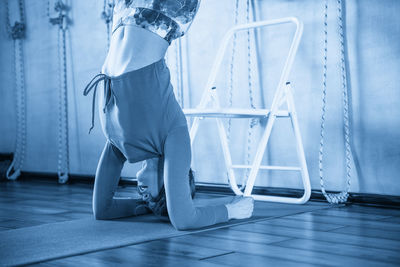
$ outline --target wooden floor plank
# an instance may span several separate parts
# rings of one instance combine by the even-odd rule
[[[18,200],[14,197],[0,197],[0,203],[5,204],[11,204],[16,202]]]
[[[89,218],[93,218],[94,216],[92,212],[92,211],[88,212],[68,212],[60,214],[60,215],[68,220],[83,219]]]
[[[216,263],[227,266],[236,266],[240,267],[247,266],[257,267],[274,266],[285,266],[289,267],[291,266],[295,267],[300,266],[298,267],[305,266],[312,266],[309,264],[299,262],[295,262],[287,260],[277,258],[261,256],[257,255],[246,254],[238,252],[233,253],[221,256],[210,258],[203,261]]]
[[[287,227],[298,229],[304,229],[322,231],[327,231],[336,229],[344,227],[346,225],[333,224],[316,222],[312,221],[306,221],[296,220],[286,219],[286,217],[281,218],[268,220],[263,220],[256,223],[267,225],[276,225],[280,226],[281,225]]]
[[[326,216],[331,217],[340,217],[357,219],[368,220],[378,220],[388,218],[392,216],[393,215],[386,214],[388,215],[377,214],[373,214],[373,213],[369,214],[365,213],[359,213],[354,211],[350,211],[344,208],[338,208],[334,209],[328,209],[313,211],[312,213]]]
[[[353,257],[343,256],[338,257],[337,255],[315,251],[302,249],[284,248],[278,246],[241,241],[220,237],[211,236],[206,233],[202,233],[193,235],[173,238],[179,242],[190,243],[194,243],[200,246],[204,246],[210,248],[224,248],[245,254],[255,255],[259,256],[287,261],[291,261],[322,266],[335,266],[346,265],[346,261],[361,266],[380,266],[380,263],[357,258]]]
[[[266,248],[265,246],[266,244],[254,242],[244,242],[240,240],[230,239],[212,236],[203,233],[199,234],[195,234],[169,238],[172,241],[181,243],[189,245],[193,245],[207,248],[216,249],[222,249],[226,251],[237,251],[244,252],[262,256]]]
[[[225,228],[227,229],[221,229],[210,231],[203,232],[202,235],[207,236],[208,236],[230,240],[235,240],[244,242],[248,242],[266,244],[277,242],[284,240],[288,240],[290,238],[274,235],[265,234],[259,233],[253,233],[237,231],[233,231],[229,228]]]
[[[63,213],[67,212],[67,210],[65,209],[57,208],[59,209],[54,208],[38,207],[34,206],[16,205],[10,205],[6,206],[2,206],[1,209],[4,212],[10,212],[19,211],[26,212],[34,214],[38,214],[51,215]]]
[[[357,245],[364,247],[383,248],[385,249],[398,250],[400,249],[400,241],[380,238],[368,237],[363,236],[330,232],[309,230],[305,229],[300,231],[299,230],[282,226],[273,226],[251,223],[249,224],[231,227],[232,230],[235,230],[249,232],[262,233],[286,237],[319,240],[346,244]]]
[[[363,227],[375,229],[387,229],[393,231],[400,231],[400,223],[395,223],[389,222],[390,218],[379,220],[366,220],[362,219],[350,218],[336,217],[323,215],[312,213],[305,213],[301,214],[287,216],[284,218],[287,220],[302,221],[318,223],[325,224],[352,226]]]
[[[255,201],[253,216],[258,216],[267,218],[268,217],[274,218],[281,217],[293,214],[319,210],[329,208],[329,206],[325,203],[313,202],[309,202],[304,205],[297,205],[282,203],[273,203],[269,202]]]
[[[32,220],[27,221],[25,220],[19,220],[9,219],[11,220],[1,221],[0,223],[0,227],[4,227],[10,229],[15,229],[20,228],[33,226],[42,224],[42,222],[40,222]]]
[[[302,265],[307,263],[297,261],[297,257],[289,257],[289,259],[285,258],[284,254],[282,254],[277,258],[274,252],[270,253],[269,249],[270,247],[265,244],[251,242],[247,242],[231,239],[224,239],[220,237],[215,237],[204,235],[205,233],[196,234],[170,238],[170,239],[184,244],[191,245],[195,244],[197,246],[214,249],[219,249],[223,248],[224,250],[233,251],[237,254],[238,253],[244,258],[248,258],[250,262],[256,266],[261,266],[258,264],[263,263],[266,267],[268,262],[273,263],[279,264],[271,266],[282,266],[291,265],[292,263]],[[244,263],[243,260],[234,260],[236,256],[222,256],[206,260],[219,263],[223,263],[224,261],[232,266],[252,266],[254,265]],[[255,259],[261,260],[261,262],[254,262]],[[251,257],[253,256],[259,256],[257,257]],[[290,258],[295,260],[290,260]]]
[[[185,256],[163,255],[162,253],[158,253],[158,250],[154,251],[154,250],[145,251],[141,250],[137,250],[131,247],[122,247],[124,248],[113,249],[92,253],[86,254],[79,257],[87,259],[94,259],[101,260],[111,264],[108,266],[114,266],[115,264],[137,266],[153,266],[157,267],[162,266],[189,266],[193,267],[202,266],[221,266],[221,265],[214,263],[195,260]]]
[[[29,266],[60,266],[64,267],[77,266],[148,266],[152,267],[169,266],[173,267],[182,266],[194,266],[192,267],[203,266],[218,267],[223,266],[216,263],[208,262],[202,262],[195,260],[185,258],[181,259],[176,257],[158,255],[152,251],[150,255],[148,252],[138,250],[128,251],[124,248],[110,250],[88,254],[56,260],[44,262],[39,264],[31,265]]]
[[[365,237],[378,238],[382,239],[383,238],[391,240],[396,240],[400,242],[400,232],[396,231],[390,231],[386,229],[373,229],[369,228],[359,227],[348,226],[343,228],[332,230],[331,232],[346,234],[348,234]]]
[[[223,248],[219,249],[202,247],[195,244],[185,244],[177,241],[173,239],[162,239],[164,240],[159,240],[148,242],[127,247],[134,250],[151,251],[157,251],[157,253],[162,255],[169,256],[186,257],[194,259],[199,260],[206,258],[214,257],[219,255],[226,254],[232,252]]]
[[[304,249],[328,253],[338,255],[342,255],[366,259],[379,262],[383,261],[384,262],[396,264],[400,264],[400,255],[397,251],[374,248],[364,247],[334,242],[329,242],[316,240],[302,239],[294,239],[275,243],[272,245],[278,246],[294,248],[300,249]]]
[[[77,256],[73,257],[65,258],[62,259],[50,261],[42,262],[43,263],[33,264],[32,264],[28,266],[43,267],[69,267],[82,266],[88,267],[109,266],[122,266],[122,264],[117,264],[112,262],[108,262],[102,259],[90,258],[83,256]]]
[[[399,216],[400,218],[400,209],[389,208],[382,206],[380,207],[368,205],[369,206],[365,206],[354,204],[352,205],[348,205],[344,207],[340,208],[332,208],[335,209],[344,209],[350,212],[355,212],[360,213],[371,214],[384,215]]]
[[[14,211],[12,212],[8,211],[4,211],[0,208],[0,218],[12,219],[26,221],[33,221],[42,222],[43,224],[47,223],[51,223],[65,221],[69,220],[63,217],[59,215],[61,214],[54,214],[50,215],[46,214],[34,214],[26,212],[18,211]]]
[[[17,188],[9,188],[5,190],[1,190],[2,195],[9,196],[17,196],[24,195],[30,198],[34,199],[36,193],[36,197],[47,196],[57,197],[74,194],[81,194],[85,195],[92,191],[91,190],[87,190],[80,192],[76,192],[79,190],[78,188],[72,192],[71,192],[70,188],[64,188],[61,186],[48,187],[42,186],[44,187],[33,186],[35,187]]]
[[[36,199],[34,200],[27,200],[17,201],[16,204],[20,206],[30,206],[43,207],[56,208],[54,209],[61,208],[67,208],[76,210],[83,206],[86,208],[90,208],[92,203],[91,199],[86,201],[84,201],[81,199],[77,199],[77,201],[73,201],[73,199],[72,199],[68,201],[64,201],[64,199],[61,201],[52,201],[40,199]],[[75,205],[79,203],[79,206]]]
[[[391,218],[386,218],[379,221],[385,222],[389,222],[393,223],[400,224],[400,217],[389,217]]]
[[[92,194],[92,190],[88,190],[87,192],[81,193],[67,192],[69,191],[59,192],[52,192],[53,188],[49,188],[45,190],[37,190],[35,187],[30,189],[19,190],[5,191],[0,191],[3,197],[8,198],[12,198],[18,200],[22,200],[53,199],[57,200],[60,199],[74,199],[74,198],[82,200],[89,200]],[[65,197],[69,196],[69,198]]]

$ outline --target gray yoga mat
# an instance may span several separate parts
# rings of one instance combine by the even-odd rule
[[[28,264],[91,252],[130,245],[153,240],[189,234],[195,232],[203,231],[245,223],[251,221],[255,221],[271,217],[282,216],[319,209],[326,208],[326,205],[314,205],[316,204],[297,206],[285,204],[269,203],[256,203],[256,209],[255,216],[247,220],[235,220],[204,229],[192,231],[176,231],[170,223],[159,221],[154,215],[147,215],[116,220],[99,221],[92,219],[84,219],[54,223],[0,232],[0,266],[4,266]],[[230,200],[226,198],[219,198],[211,200],[200,199],[196,202],[203,204],[226,202]]]

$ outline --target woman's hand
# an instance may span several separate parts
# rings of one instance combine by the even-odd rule
[[[250,218],[252,215],[254,207],[254,202],[253,198],[249,197],[237,196],[229,203],[225,205],[228,211],[228,218],[231,219],[243,219]]]

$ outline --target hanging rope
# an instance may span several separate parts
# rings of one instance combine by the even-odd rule
[[[66,32],[68,28],[68,20],[67,16],[68,8],[63,2],[62,0],[58,0],[54,6],[54,10],[58,13],[58,17],[49,18],[50,23],[53,25],[58,25],[58,50],[59,78],[59,111],[58,144],[58,176],[60,184],[68,182],[69,166],[68,121],[68,114],[67,91],[67,72],[66,49]],[[50,0],[47,5],[50,6]]]
[[[115,5],[114,0],[104,0],[103,10],[101,14],[101,17],[104,21],[106,25],[107,35],[107,51],[109,50],[110,44],[110,35],[112,24],[113,15],[113,11],[114,5]]]
[[[250,30],[247,30],[247,63],[248,79],[249,99],[250,105],[252,109],[255,109],[253,94],[252,77],[251,47],[251,35]],[[237,44],[237,34],[234,32],[233,39],[232,52],[230,62],[230,66],[229,73],[230,77],[229,84],[229,89],[228,106],[231,107],[233,106],[233,102],[234,68],[235,59]],[[247,142],[247,146],[246,161],[247,165],[250,165],[251,147],[252,133],[253,127],[259,122],[255,119],[251,119],[250,124],[248,129]],[[238,25],[239,10],[239,6],[240,0],[236,0],[235,4],[235,8],[234,25]],[[246,0],[246,22],[249,23],[250,21],[250,0]],[[227,135],[228,143],[230,143],[230,139],[232,124],[231,118],[228,119]],[[244,189],[249,174],[249,170],[247,168],[246,172],[245,177],[240,188],[240,191]],[[227,175],[228,179],[229,177],[228,173]]]
[[[339,31],[340,50],[341,60],[341,76],[342,84],[343,110],[344,132],[346,167],[346,178],[347,184],[345,190],[337,194],[327,193],[325,189],[323,167],[325,128],[325,121],[327,97],[326,98],[327,86],[327,58],[328,32],[327,30],[328,26],[327,22],[328,16],[328,0],[325,0],[324,11],[324,50],[323,73],[323,95],[322,100],[323,104],[322,109],[321,124],[320,139],[319,162],[319,169],[321,190],[328,202],[332,204],[344,203],[348,200],[351,178],[351,158],[350,135],[348,101],[348,93],[346,72],[344,44],[342,3],[341,0],[337,0],[338,21]]]
[[[18,9],[20,18],[20,22],[16,21],[14,25],[11,27],[10,18],[10,12],[8,2],[8,0],[5,1],[6,13],[6,31],[13,40],[13,68],[15,84],[16,114],[17,119],[16,144],[13,160],[6,173],[6,177],[9,179],[14,180],[20,176],[25,156],[26,138],[26,95],[24,71],[24,64],[23,41],[25,37],[26,25],[25,23],[24,0],[18,0]]]
[[[233,86],[234,82],[233,78],[234,74],[234,68],[235,58],[237,43],[237,33],[235,32],[233,36],[233,40],[231,57],[230,62],[230,71],[229,76],[230,74],[229,87],[229,95],[228,99],[229,103],[228,104],[229,108],[231,108],[233,104]],[[234,25],[236,26],[238,24],[239,8],[239,1],[241,0],[236,0],[235,5]],[[228,144],[230,143],[231,126],[231,122],[232,120],[230,117],[228,120],[227,134]]]
[[[233,104],[233,90],[234,78],[233,80],[234,72],[234,68],[235,58],[237,43],[237,33],[235,32],[233,36],[232,50],[231,55],[229,73],[229,78],[230,76],[229,83],[229,92],[228,103],[228,107],[231,108]],[[240,0],[236,0],[235,5],[234,25],[236,26],[238,24],[239,8],[239,4]],[[231,132],[232,124],[232,120],[230,117],[228,120],[227,135],[228,146],[230,143]],[[229,175],[227,171],[226,175],[228,180],[229,180]]]
[[[251,44],[251,38],[250,29],[248,29],[247,32],[247,53],[248,78],[249,98],[250,106],[252,109],[256,109],[254,102],[253,94],[252,77]],[[258,120],[254,119],[250,119],[250,124],[248,130],[247,147],[246,164],[250,166],[251,147],[252,135],[253,127],[258,124]],[[246,0],[246,22],[249,23],[250,21],[250,0]],[[245,183],[246,185],[249,175],[249,169],[246,169],[246,172],[245,179],[242,183],[241,189],[242,191],[245,187]]]

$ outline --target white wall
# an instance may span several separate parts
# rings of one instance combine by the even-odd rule
[[[393,0],[377,1],[366,0],[362,1],[346,1],[349,86],[352,102],[351,112],[355,161],[351,191],[355,192],[400,195],[400,184],[396,181],[400,168],[400,110],[396,104],[400,97],[398,88],[400,67],[399,54],[400,22],[396,12],[400,6],[400,2]],[[70,16],[72,23],[67,34],[70,168],[73,174],[93,174],[105,140],[96,114],[96,126],[91,135],[86,135],[90,126],[91,98],[82,96],[82,91],[89,79],[99,71],[106,52],[106,28],[100,17],[103,1],[88,0],[84,1],[70,0],[71,9]],[[57,127],[58,123],[57,62],[57,30],[47,22],[47,1],[26,0],[27,24],[28,29],[25,50],[28,126],[27,155],[23,170],[28,171],[57,172]],[[323,39],[323,2],[316,0],[295,1],[287,0],[255,0],[258,5],[257,13],[260,19],[271,19],[294,15],[304,22],[304,33],[290,78],[293,87],[313,190],[319,188],[318,160],[321,107]],[[197,17],[183,42],[185,50],[185,107],[197,105],[222,36],[233,23],[234,0],[203,0]],[[340,64],[336,1],[329,1],[328,82],[328,100],[326,130],[326,186],[332,190],[339,190],[345,187],[345,178],[342,126]],[[272,97],[294,29],[290,26],[281,26],[274,29],[260,31],[260,49],[258,55],[252,41],[252,82],[256,107],[268,107]],[[12,152],[14,148],[15,132],[14,84],[12,70],[12,41],[8,39],[3,25],[0,29],[0,76],[2,83],[0,90],[0,153]],[[206,182],[226,182],[221,150],[218,146],[216,127],[212,121],[204,121],[193,151],[193,162],[199,180]],[[262,162],[276,164],[296,164],[296,158],[289,123],[282,120],[277,123],[272,135],[270,150]],[[246,34],[238,36],[238,45],[234,70],[234,86],[233,105],[248,108],[247,53]],[[238,163],[246,160],[247,148],[247,121],[232,121],[232,148],[234,161]],[[263,172],[256,184],[261,185],[298,188],[300,184],[298,174],[278,172]],[[230,50],[218,78],[217,88],[223,103],[228,104]],[[251,159],[254,154],[261,129],[265,122],[253,129],[251,144]],[[168,60],[173,78],[175,74],[174,49],[172,45]],[[127,176],[134,176],[138,166],[128,166],[123,173]],[[245,4],[242,0],[239,22],[245,22]],[[11,1],[10,6],[15,19],[16,1]],[[4,22],[4,4],[0,11]],[[257,69],[257,58],[261,64]]]

